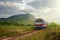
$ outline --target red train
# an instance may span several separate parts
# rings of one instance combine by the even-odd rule
[[[47,28],[48,24],[47,22],[42,19],[39,18],[35,20],[35,24],[33,25],[35,25],[35,29],[42,29]]]

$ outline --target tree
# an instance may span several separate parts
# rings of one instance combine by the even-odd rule
[[[59,25],[57,23],[53,22],[48,26],[51,27],[57,27]]]

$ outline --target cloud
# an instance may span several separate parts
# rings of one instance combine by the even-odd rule
[[[36,17],[39,17],[44,19],[49,22],[53,22],[52,21],[60,23],[59,19],[60,21],[59,17],[60,18],[59,14],[60,16],[60,0],[0,0],[0,14],[3,15],[5,15],[5,18],[7,15],[12,15],[16,14],[17,14],[30,12],[32,14]],[[0,18],[1,17],[3,16],[0,16]],[[4,14],[8,14],[6,15]],[[12,13],[13,13],[14,14],[12,14]]]
[[[60,5],[60,0],[36,0],[27,4],[35,8],[43,7],[47,7],[51,8],[56,7],[60,7],[59,3]]]
[[[22,2],[22,0],[0,0],[0,2]]]
[[[27,3],[34,1],[35,0],[22,0],[22,2]]]
[[[0,0],[0,1],[5,2],[10,2],[21,3],[28,3],[32,1],[35,1],[33,0]]]
[[[21,3],[11,2],[5,2],[1,1],[0,4],[0,14],[2,15],[8,14],[8,15],[13,15],[17,14],[30,12],[35,11],[35,9],[25,3]],[[12,14],[12,13],[13,13],[14,14]],[[0,17],[1,17],[1,16],[0,15]],[[4,15],[4,17],[5,17],[5,16]],[[7,15],[6,15],[6,16],[7,16]]]
[[[35,8],[36,10],[37,8],[37,11],[30,14],[36,15],[34,16],[38,18],[39,18],[39,17],[44,19],[49,22],[55,22],[60,23],[59,19],[60,21],[60,10],[59,12],[60,8],[60,0],[36,0],[28,4],[29,5]]]
[[[40,9],[38,8],[43,7],[47,6],[47,2],[49,1],[46,0],[36,0],[27,4],[35,8],[36,8]]]

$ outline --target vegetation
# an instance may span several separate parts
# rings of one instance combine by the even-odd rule
[[[14,15],[10,17],[6,18],[0,18],[0,25],[11,25],[9,26],[14,25],[14,26],[17,25],[18,26],[23,25],[21,26],[26,25],[33,25],[34,23],[35,17],[32,15],[28,13],[26,14]]]
[[[57,23],[53,22],[51,23],[50,23],[49,27],[57,27],[59,25]]]
[[[45,35],[47,32],[47,30],[41,30],[36,33],[26,37],[22,39],[18,39],[21,40],[45,40]]]
[[[21,40],[60,40],[60,26],[53,22],[48,26],[49,27],[45,30],[41,30],[38,32],[39,33],[33,34],[22,39],[18,39]]]
[[[19,34],[17,33],[21,34],[25,32],[28,32],[33,30],[32,26],[7,26],[3,25],[5,26],[0,26],[0,37],[4,36],[8,36],[16,34]]]
[[[32,15],[28,13],[26,14],[24,14],[14,15],[10,17],[6,18],[0,18],[0,37],[5,36],[7,36],[20,33],[31,31],[33,30],[33,25],[34,27],[33,23],[34,24],[35,17]]]
[[[4,18],[0,19],[0,37],[13,35],[16,34],[22,33],[30,31],[33,31],[34,26],[34,22],[35,18],[30,14],[22,14],[20,15],[15,15],[8,18]],[[41,30],[39,31],[35,34],[33,34],[22,39],[18,39],[21,40],[60,40],[59,36],[60,38],[60,25],[56,24],[58,23],[52,22],[53,23],[49,24],[47,29],[45,30]],[[49,36],[49,37],[48,38],[48,36]]]

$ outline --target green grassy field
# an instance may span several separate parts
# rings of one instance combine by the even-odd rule
[[[39,32],[38,32],[35,34],[33,34],[22,39],[18,39],[21,40],[44,40],[45,38],[45,34],[47,33],[46,30],[41,31],[40,29]]]
[[[29,36],[19,40],[60,40],[60,27],[59,26],[57,27],[51,27],[53,28],[49,27],[48,28],[48,29],[41,31],[41,30],[37,33]]]
[[[26,32],[31,31],[33,30],[31,26],[0,26],[0,37],[5,36],[7,36],[15,34],[22,33]]]
[[[28,36],[22,39],[18,39],[21,40],[60,40],[60,26],[56,24],[53,23],[47,26],[49,27],[45,30],[40,30],[36,33]],[[14,34],[22,33],[30,31],[33,31],[33,26],[0,26],[0,37],[13,35]]]

